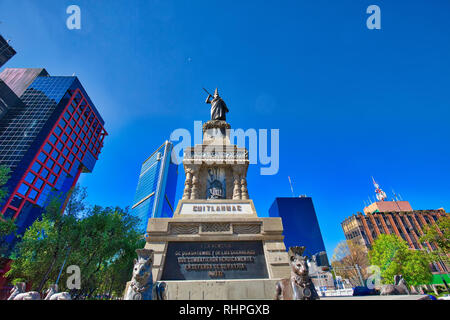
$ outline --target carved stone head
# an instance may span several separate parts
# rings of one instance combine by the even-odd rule
[[[136,252],[139,258],[134,260],[133,278],[134,278],[139,282],[143,282],[149,278],[151,274],[151,270],[154,256],[154,252],[153,250],[145,249],[137,249]]]

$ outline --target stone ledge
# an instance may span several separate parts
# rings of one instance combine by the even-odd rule
[[[231,125],[225,121],[223,120],[210,120],[206,122],[202,125],[203,132],[203,134],[206,130],[215,128],[224,129],[231,129]]]

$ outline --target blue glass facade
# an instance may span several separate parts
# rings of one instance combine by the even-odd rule
[[[2,204],[1,212],[4,217],[15,218],[19,234],[23,233],[41,214],[51,195],[59,195],[63,202],[68,192],[75,184],[81,172],[92,172],[101,149],[106,132],[103,127],[104,123],[81,84],[76,77],[44,76],[37,75],[19,97],[21,103],[9,109],[6,115],[0,121],[0,165],[5,165],[11,169],[11,177],[6,184],[9,194]],[[7,69],[9,75],[16,73],[19,79],[24,69]],[[23,84],[15,82],[16,87]]]
[[[284,229],[284,241],[287,248],[294,246],[305,246],[305,254],[310,257],[321,252],[325,252],[325,248],[318,221],[311,197],[287,198],[276,198],[269,210],[269,217],[281,217]],[[326,265],[323,254],[321,254],[322,259]]]
[[[6,41],[0,34],[0,67],[1,67],[10,59],[16,54],[16,51],[9,45],[9,41]]]
[[[157,149],[143,164],[140,173],[132,208],[132,214],[140,219],[139,230],[145,234],[147,223],[149,218],[155,218],[172,217],[175,209],[174,204],[175,200],[178,172],[178,166],[172,158],[172,153],[173,146],[168,140]]]

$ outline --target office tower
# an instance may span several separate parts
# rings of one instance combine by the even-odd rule
[[[178,175],[178,166],[172,155],[173,144],[166,140],[157,150],[153,152],[151,156],[145,160],[142,166],[132,208],[132,214],[140,219],[139,229],[145,234],[147,223],[149,218],[164,218],[173,216],[177,181]]]
[[[374,181],[378,201],[368,204],[364,209],[364,214],[360,212],[351,216],[346,218],[341,224],[346,239],[357,243],[365,247],[369,250],[379,234],[394,234],[405,240],[411,249],[434,251],[438,249],[435,243],[421,243],[419,239],[423,234],[423,229],[427,226],[435,224],[439,217],[448,215],[443,208],[435,210],[413,210],[408,201],[399,201],[395,195],[393,201],[387,201],[384,193]],[[443,273],[448,272],[449,267],[444,263],[438,262],[432,265],[432,271]],[[381,198],[379,194],[384,194]]]
[[[11,168],[11,176],[6,185],[9,194],[1,205],[1,214],[7,218],[15,218],[19,234],[23,233],[41,214],[52,195],[61,197],[63,204],[67,199],[69,191],[76,183],[82,172],[92,172],[101,150],[107,133],[104,128],[104,122],[79,80],[74,76],[51,76],[43,69],[5,69],[0,75],[0,79],[11,90],[6,90],[11,97],[14,93],[18,102],[9,106],[6,113],[0,120],[0,164]]]
[[[302,196],[300,197],[286,197],[276,198],[269,210],[269,217],[281,217],[283,222],[286,249],[292,246],[305,246],[305,254],[310,257],[316,254],[319,258],[317,261],[319,265],[327,266],[329,264],[317,217],[311,197]]]
[[[16,51],[9,45],[9,41],[5,40],[0,34],[0,67],[1,67],[10,59],[16,54]]]

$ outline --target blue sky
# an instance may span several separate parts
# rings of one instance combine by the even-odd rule
[[[345,217],[362,210],[364,200],[374,195],[371,179],[372,174],[389,195],[393,188],[416,209],[450,208],[449,131],[450,107],[450,4],[447,0],[425,1],[271,1],[160,1],[140,0],[118,1],[46,1],[2,0],[0,4],[0,31],[19,53],[5,66],[10,67],[45,67],[51,75],[77,75],[105,120],[109,135],[93,173],[83,175],[79,182],[88,187],[90,203],[129,206],[133,199],[141,164],[177,127],[193,130],[193,120],[208,120],[209,110],[202,87],[219,89],[230,110],[228,119],[233,128],[280,128],[280,169],[277,175],[261,177],[258,165],[251,166],[248,173],[249,192],[260,216],[264,216],[276,196],[291,196],[287,175],[291,176],[296,194],[306,194],[313,198],[327,250],[330,257],[337,242],[344,239],[340,224]],[[80,5],[82,15],[82,30],[66,29],[66,7],[72,4]],[[374,3],[381,8],[381,30],[368,30],[366,8]],[[180,199],[184,180],[184,172],[180,166],[178,193]]]

